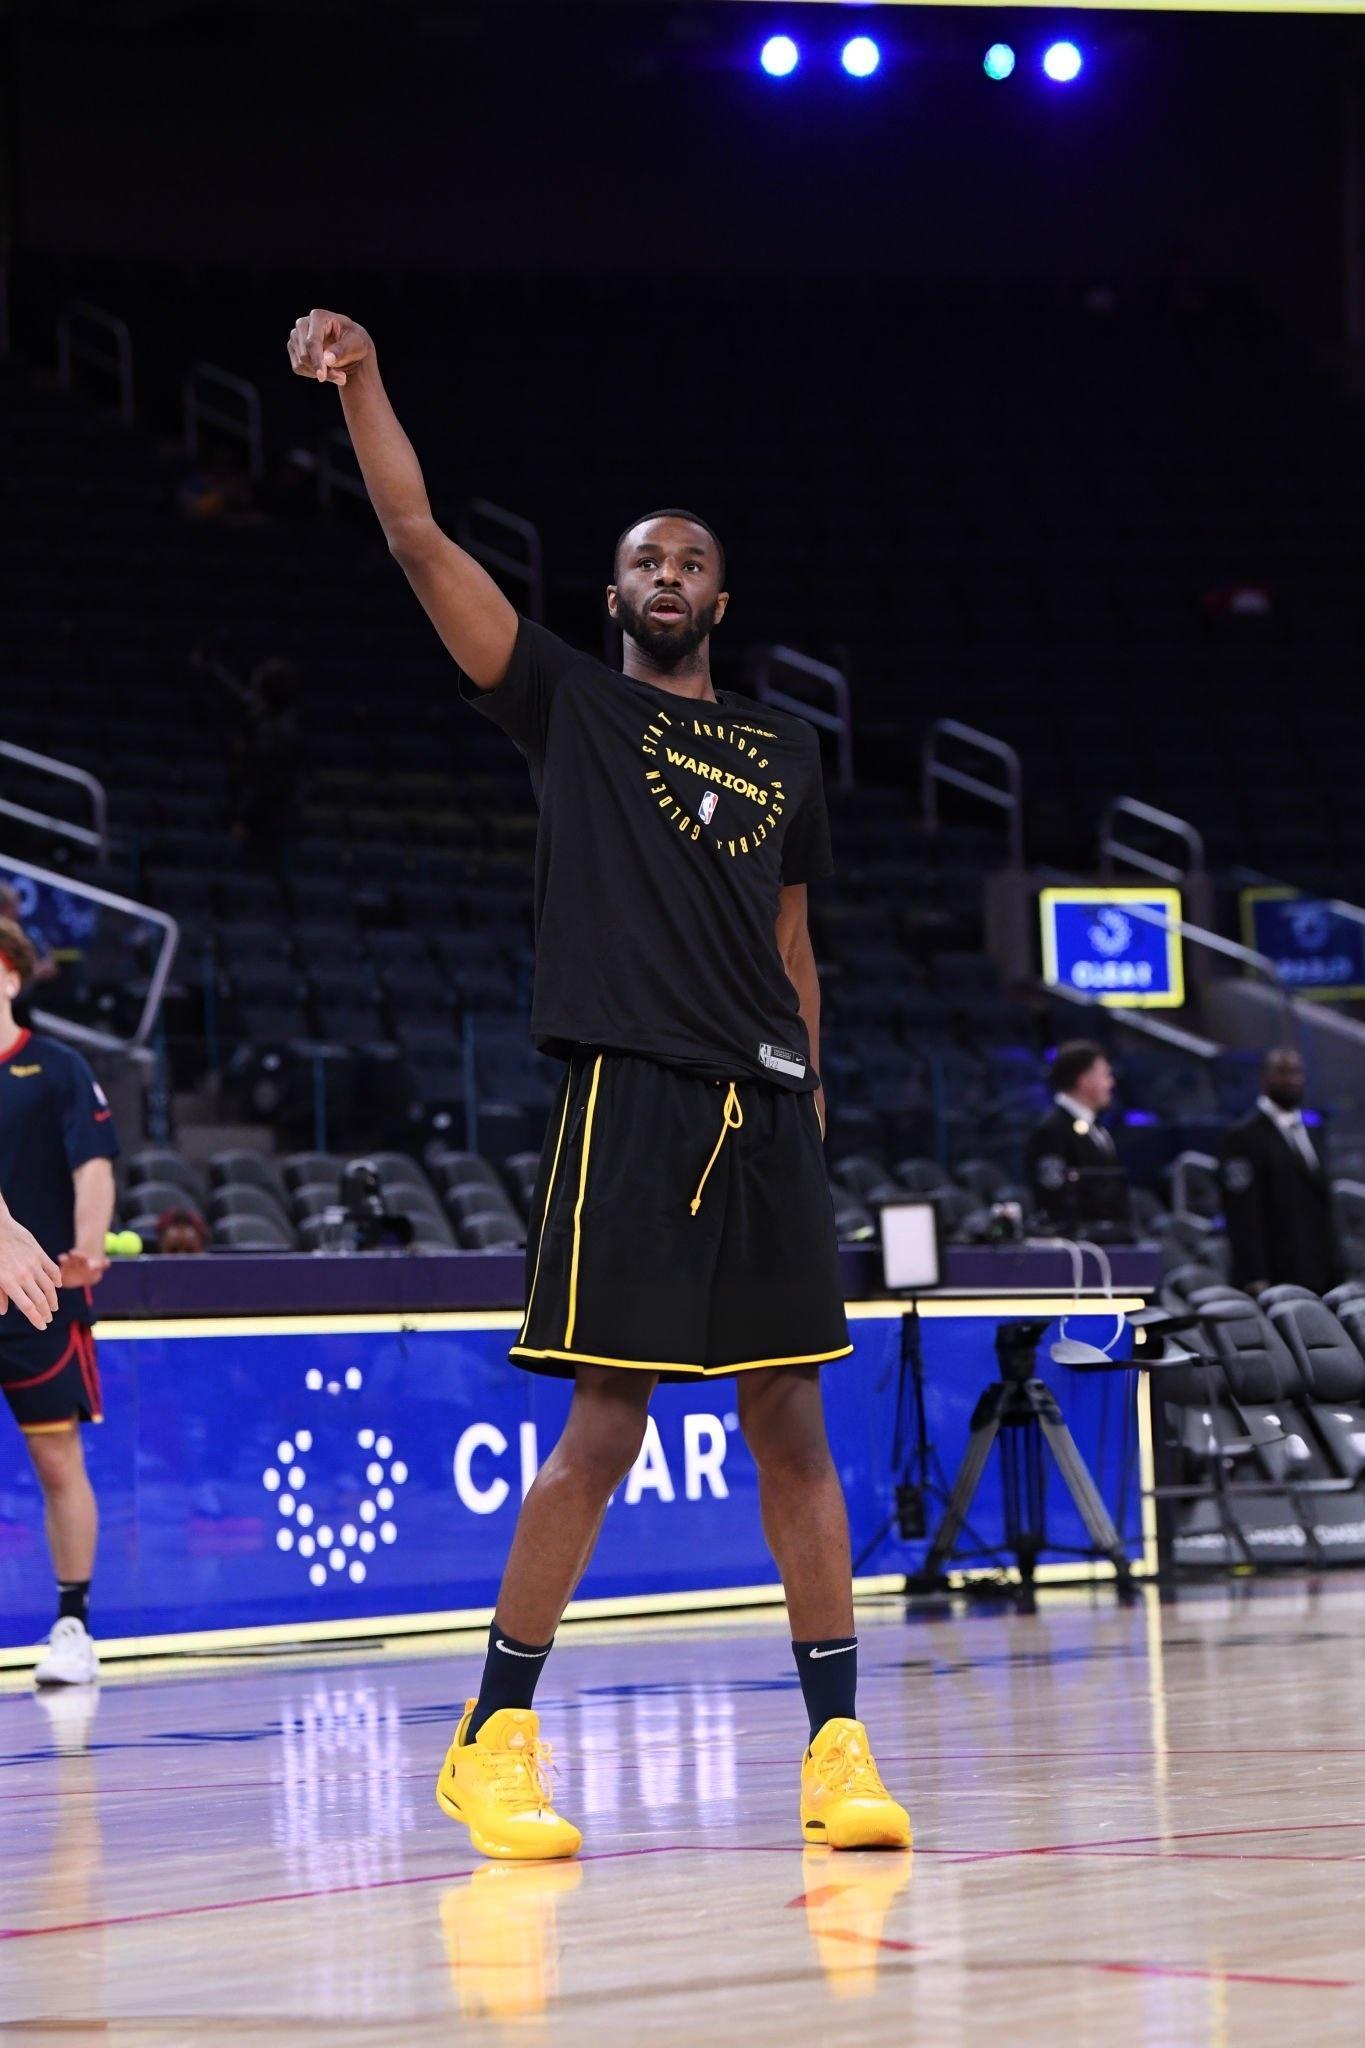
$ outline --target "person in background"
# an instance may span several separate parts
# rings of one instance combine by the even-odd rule
[[[48,1542],[57,1583],[58,1615],[34,1674],[39,1685],[89,1684],[98,1678],[98,1658],[87,1626],[97,1531],[97,1507],[85,1466],[79,1423],[102,1420],[101,1394],[90,1322],[91,1289],[107,1269],[106,1239],[114,1209],[113,1161],[117,1147],[109,1105],[84,1060],[65,1044],[18,1027],[12,1005],[36,965],[33,949],[19,925],[0,920],[0,1185],[14,1216],[48,1257],[33,1284],[0,1265],[9,1305],[0,1316],[0,1388],[22,1433],[43,1494]],[[50,1302],[42,1281],[56,1264],[61,1290]]]
[[[1029,1135],[1025,1150],[1026,1173],[1038,1217],[1067,1230],[1077,1226],[1077,1195],[1083,1170],[1118,1168],[1115,1141],[1099,1120],[1112,1101],[1116,1077],[1101,1045],[1090,1041],[1070,1041],[1058,1047],[1049,1074],[1054,1104]]]
[[[14,1012],[21,1026],[31,1026],[31,1007],[36,986],[56,979],[60,971],[57,963],[38,936],[28,932],[28,936],[35,955],[35,967],[28,984],[14,1004]],[[0,882],[0,919],[24,927],[24,916],[18,892],[9,884]]]
[[[1328,1173],[1319,1139],[1303,1118],[1306,1080],[1302,1056],[1290,1047],[1270,1051],[1262,1067],[1260,1095],[1252,1114],[1226,1132],[1219,1151],[1224,1210],[1232,1252],[1233,1283],[1254,1295],[1275,1284],[1296,1284],[1324,1294],[1344,1277]]]
[[[157,1219],[155,1251],[159,1254],[199,1254],[208,1250],[209,1232],[204,1219],[194,1210],[187,1208],[172,1208],[162,1213]]]

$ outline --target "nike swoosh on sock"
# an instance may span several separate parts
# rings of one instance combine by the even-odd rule
[[[498,1639],[495,1646],[500,1652],[517,1657],[538,1661],[548,1656],[549,1650],[538,1652],[530,1652],[513,1649],[502,1640]]]
[[[832,1649],[822,1650],[816,1647],[812,1647],[808,1654],[811,1661],[851,1652],[859,1646],[855,1642]]]

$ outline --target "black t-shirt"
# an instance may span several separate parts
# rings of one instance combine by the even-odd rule
[[[817,736],[806,722],[726,690],[713,702],[682,697],[619,673],[523,619],[507,677],[491,692],[463,686],[472,704],[507,733],[527,758],[540,811],[535,880],[536,969],[531,1026],[538,1047],[564,1058],[579,1044],[618,1049],[727,1078],[750,1074],[799,1093],[818,1086],[795,993],[778,951],[774,930],[781,887],[818,881],[833,871]]]
[[[24,1030],[9,1047],[0,1048],[0,1189],[10,1210],[54,1260],[74,1247],[75,1219],[74,1170],[94,1158],[116,1158],[118,1147],[108,1102],[83,1057],[60,1041]],[[57,1322],[83,1318],[87,1297],[81,1289],[59,1289]],[[0,1337],[27,1331],[30,1327],[16,1307],[0,1315]]]

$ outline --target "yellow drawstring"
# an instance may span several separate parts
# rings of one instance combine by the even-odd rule
[[[695,1216],[700,1209],[704,1188],[724,1144],[728,1132],[743,1127],[743,1113],[735,1081],[730,1081],[724,1105],[722,1128],[690,1205],[691,1214]]]

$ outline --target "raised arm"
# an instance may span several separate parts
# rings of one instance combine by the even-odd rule
[[[288,343],[289,362],[297,375],[339,387],[344,418],[371,502],[390,548],[452,657],[479,689],[492,689],[503,680],[511,659],[519,623],[515,610],[486,571],[439,528],[433,518],[419,462],[384,390],[373,344],[368,332],[343,314],[315,308],[296,322]]]

